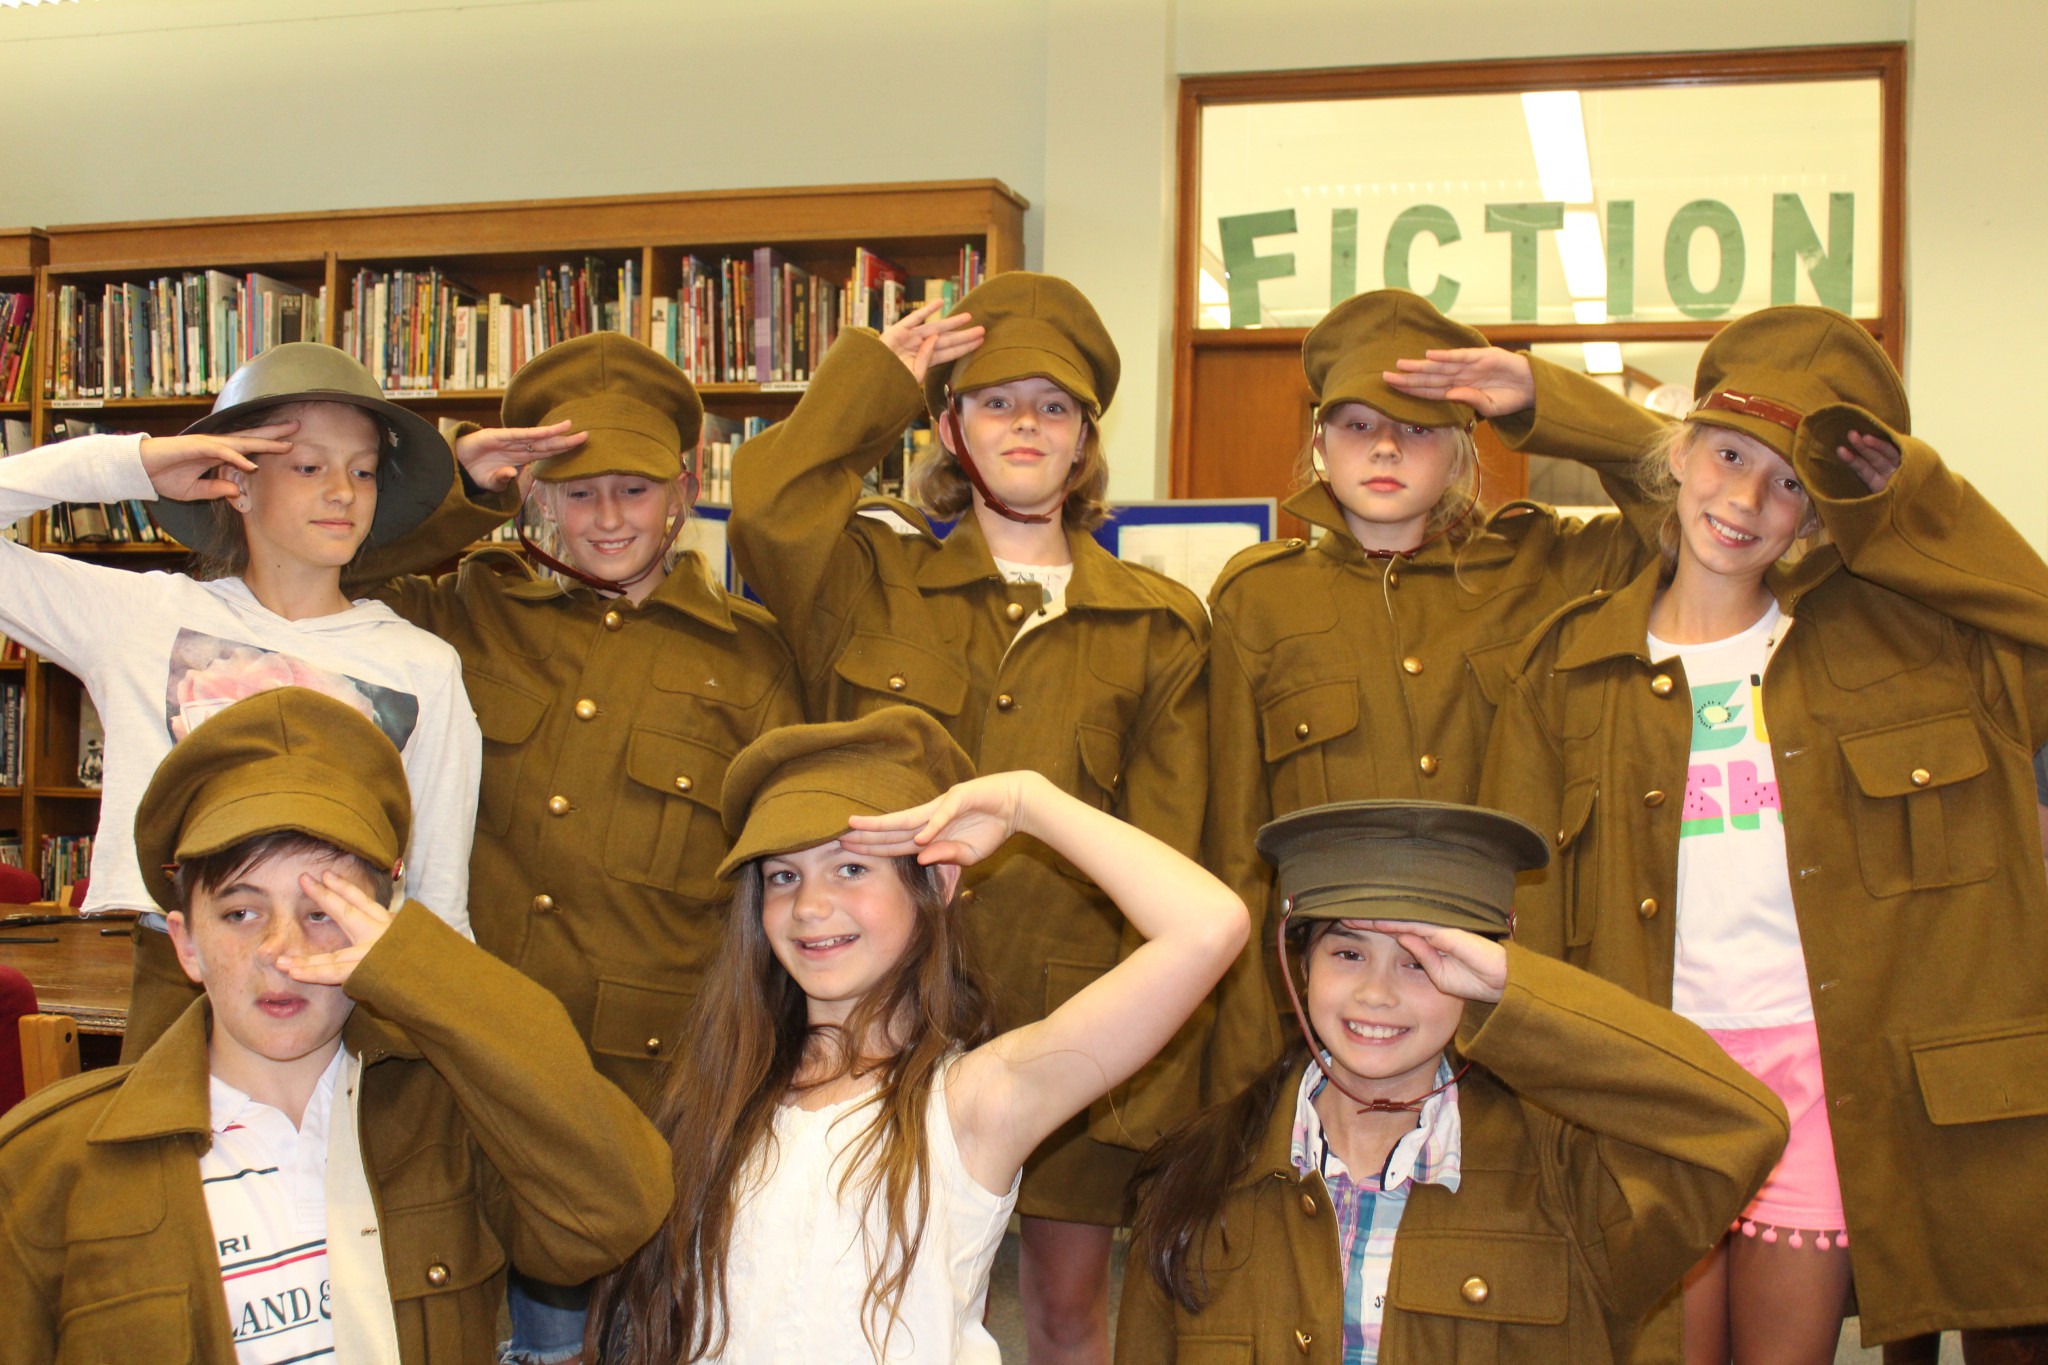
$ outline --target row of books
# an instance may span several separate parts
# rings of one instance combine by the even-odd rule
[[[313,292],[253,271],[240,276],[207,269],[162,276],[142,282],[60,286],[57,294],[56,365],[49,396],[57,401],[200,396],[218,393],[230,374],[251,357],[279,343],[323,338],[324,289]]]
[[[44,899],[62,903],[66,898],[70,887],[88,878],[93,840],[90,835],[44,835],[40,841],[40,865]]]
[[[24,782],[25,686],[22,680],[17,676],[12,678],[0,678],[0,788],[19,788]]]
[[[67,503],[54,505],[46,512],[45,542],[52,545],[156,544],[175,547],[177,543],[156,526],[144,501],[134,499],[113,503]],[[50,439],[54,442],[109,431],[107,424],[68,416],[52,423]]]
[[[25,452],[33,447],[30,424],[26,419],[6,418],[0,420],[0,458]],[[0,541],[29,543],[33,517],[24,517],[12,522],[0,522]]]
[[[0,402],[25,402],[30,400],[34,334],[33,322],[34,296],[29,293],[0,293]]]
[[[808,381],[842,326],[883,328],[924,302],[939,301],[949,310],[958,296],[982,281],[984,260],[981,250],[964,245],[952,278],[919,278],[878,254],[858,246],[845,282],[795,266],[771,247],[755,248],[749,255],[720,257],[715,263],[690,254],[682,257],[677,295],[649,300],[651,343],[700,383],[800,384]]]
[[[434,267],[424,270],[357,271],[350,285],[350,302],[343,315],[342,346],[366,366],[386,390],[397,394],[501,388],[528,359],[560,341],[604,330],[630,332],[635,328],[641,288],[636,257],[617,265],[595,257],[537,268],[533,300],[524,303],[498,292],[485,293]]]
[[[731,472],[733,456],[741,445],[766,429],[769,424],[766,419],[757,417],[738,419],[707,413],[704,418],[697,468],[700,481],[699,500],[721,506],[729,506],[732,498]]]
[[[23,846],[19,832],[14,830],[0,830],[0,864],[19,868],[23,866]]]

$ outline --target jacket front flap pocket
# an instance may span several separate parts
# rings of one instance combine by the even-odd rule
[[[503,1248],[481,1219],[474,1195],[440,1204],[385,1210],[381,1234],[390,1292],[395,1301],[470,1289],[487,1281],[506,1264]]]
[[[59,1322],[55,1365],[108,1365],[142,1358],[171,1365],[181,1365],[194,1359],[189,1287],[180,1285],[141,1291],[71,1309]]]
[[[1341,679],[1297,689],[1264,705],[1263,714],[1265,760],[1276,763],[1298,752],[1356,729],[1359,717],[1359,688],[1356,679]]]
[[[605,1055],[646,1060],[672,1057],[682,1032],[682,1022],[692,1003],[692,995],[606,978],[599,978],[590,1044],[593,1051]]]
[[[1474,682],[1489,705],[1498,707],[1505,694],[1510,669],[1524,641],[1511,639],[1496,644],[1468,651],[1465,657]]]
[[[1564,1322],[1569,1295],[1569,1253],[1566,1238],[1552,1233],[1456,1232],[1403,1229],[1397,1242],[1389,1284],[1389,1304],[1407,1311],[1483,1321],[1548,1326]]]
[[[1252,1365],[1255,1359],[1252,1339],[1246,1336],[1210,1335],[1178,1335],[1175,1344],[1175,1359],[1178,1365]]]
[[[1841,737],[1838,743],[1862,793],[1873,798],[1893,798],[1949,785],[1982,774],[1989,766],[1978,727],[1970,713],[1958,711]]]
[[[868,632],[856,633],[834,666],[840,677],[859,688],[920,706],[943,716],[957,715],[965,704],[967,678],[956,660],[900,637]]]
[[[2048,1017],[2032,1017],[1962,1035],[1911,1043],[1913,1064],[1930,1121],[1937,1125],[1953,1125],[2048,1115]]]
[[[1122,736],[1105,727],[1082,723],[1077,726],[1077,743],[1081,768],[1101,791],[1113,797],[1118,790],[1121,779],[1123,752]]]
[[[531,736],[545,712],[547,703],[542,697],[525,689],[467,669],[464,684],[484,739],[499,743],[521,744]]]
[[[628,777],[638,784],[672,795],[681,796],[717,810],[729,757],[722,751],[689,738],[635,726],[629,739],[625,766]]]
[[[1074,997],[1106,972],[1109,968],[1105,964],[1050,960],[1046,963],[1045,994],[1045,1013],[1049,1015]]]

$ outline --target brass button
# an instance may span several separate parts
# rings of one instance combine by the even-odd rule
[[[887,684],[891,691],[902,692],[907,685],[907,678],[901,674],[894,674],[889,677]]]
[[[588,721],[594,719],[598,713],[598,708],[594,700],[586,698],[577,701],[574,708],[574,713],[579,720]]]
[[[1385,576],[1384,580],[1387,587],[1392,588],[1398,587],[1401,577],[1399,570],[1389,569]]]
[[[1558,847],[1562,848],[1565,844],[1568,838],[1568,832],[1560,828],[1555,837],[1555,841]]]
[[[1658,913],[1660,907],[1658,901],[1652,897],[1646,897],[1639,904],[1638,911],[1641,918],[1645,920],[1653,919]]]
[[[1286,543],[1288,549],[1299,549],[1303,547],[1306,542],[1300,538],[1290,538]]]
[[[563,795],[557,795],[550,798],[547,803],[547,807],[550,814],[557,817],[565,816],[572,808],[570,800]]]
[[[1421,674],[1424,670],[1424,664],[1422,660],[1413,655],[1402,658],[1400,665],[1403,671],[1412,676]]]
[[[1304,1214],[1312,1216],[1316,1213],[1316,1202],[1312,1194],[1304,1193],[1299,1200]]]
[[[1312,1335],[1308,1332],[1297,1329],[1295,1333],[1298,1349],[1302,1355],[1307,1355],[1310,1351],[1313,1340]]]
[[[1461,1298],[1473,1305],[1484,1304],[1490,1295],[1490,1287],[1484,1279],[1478,1276],[1472,1276],[1464,1281],[1460,1289]]]
[[[615,632],[623,628],[624,620],[621,614],[615,611],[608,611],[602,619],[602,623],[606,630]]]
[[[1932,779],[1931,773],[1926,768],[1915,768],[1910,775],[1910,781],[1916,787],[1925,787],[1929,785]]]
[[[1011,694],[1004,693],[997,696],[995,703],[998,710],[1007,713],[1015,708],[1016,702]]]
[[[551,895],[543,893],[534,897],[532,901],[532,907],[535,913],[544,914],[551,913],[555,908],[555,903]]]
[[[1311,726],[1305,721],[1297,724],[1294,728],[1294,733],[1297,738],[1304,739],[1310,735],[1311,731]]]
[[[694,789],[694,781],[689,775],[679,775],[674,780],[674,785],[679,792],[688,793]]]
[[[1643,803],[1646,807],[1653,808],[1659,807],[1666,801],[1666,793],[1660,789],[1652,789],[1643,796]]]
[[[1667,674],[1659,673],[1652,678],[1649,685],[1652,692],[1659,697],[1668,697],[1674,689],[1674,680]]]
[[[1418,766],[1422,774],[1426,776],[1434,776],[1439,770],[1439,760],[1435,754],[1424,753],[1418,760]]]
[[[449,1268],[444,1264],[438,1262],[429,1266],[425,1273],[426,1282],[432,1287],[437,1288],[443,1287],[448,1283],[450,1276]]]
[[[661,1050],[661,1040],[657,1037],[649,1037],[645,1043],[645,1050],[649,1056],[658,1056]]]
[[[1012,622],[1019,620],[1024,616],[1026,608],[1022,604],[1012,601],[1005,607],[1005,617]]]
[[[959,891],[955,898],[956,904],[963,906],[970,904],[976,899],[977,893],[974,888],[966,888]]]

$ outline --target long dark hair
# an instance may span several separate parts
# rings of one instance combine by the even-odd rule
[[[867,1214],[880,1207],[889,1232],[882,1247],[866,1246],[868,1286],[862,1305],[861,1330],[881,1358],[925,1230],[930,1184],[926,1114],[939,1068],[952,1053],[984,1043],[995,1032],[989,993],[969,961],[939,873],[906,857],[893,860],[915,911],[912,935],[897,965],[859,1002],[842,1028],[811,1028],[804,993],[775,957],[762,924],[763,884],[759,861],[744,866],[729,905],[727,934],[706,975],[685,1036],[690,1040],[665,1076],[654,1120],[670,1142],[677,1199],[664,1225],[622,1268],[598,1282],[590,1306],[585,1353],[613,1365],[675,1365],[720,1353],[727,1339],[729,1246],[754,1162],[768,1154],[776,1109],[795,1088],[807,1056],[815,1063],[822,1047],[831,1061],[807,1082],[811,1087],[872,1071],[879,1074],[873,1116],[853,1142],[837,1196]],[[898,1050],[881,1057],[863,1055],[863,1040],[890,1039]]]
[[[1308,1060],[1307,1045],[1298,1039],[1241,1094],[1183,1121],[1143,1155],[1133,1176],[1128,1197],[1134,1212],[1130,1250],[1130,1273],[1150,1273],[1166,1296],[1190,1313],[1199,1313],[1207,1305],[1210,1289],[1200,1250],[1216,1231],[1227,1245],[1232,1230],[1222,1220],[1223,1201],[1249,1170],[1275,1109],[1290,1084],[1298,1083]]]

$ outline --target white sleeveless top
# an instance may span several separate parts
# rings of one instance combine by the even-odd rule
[[[812,1112],[785,1105],[775,1114],[773,1155],[762,1153],[747,1178],[752,1187],[737,1211],[728,1258],[729,1335],[719,1363],[802,1361],[809,1365],[867,1365],[877,1358],[861,1327],[862,1301],[870,1282],[869,1259],[886,1255],[887,1217],[877,1201],[865,1239],[858,1208],[859,1178],[850,1186],[855,1205],[842,1204],[838,1193],[848,1151],[873,1116],[872,1092]],[[979,1186],[963,1165],[945,1101],[945,1086],[957,1057],[944,1063],[930,1095],[927,1117],[930,1166],[930,1204],[924,1235],[888,1339],[887,1361],[997,1365],[1000,1350],[982,1323],[990,1269],[1018,1194],[1017,1182],[1001,1197]],[[878,1343],[888,1323],[872,1324]]]

